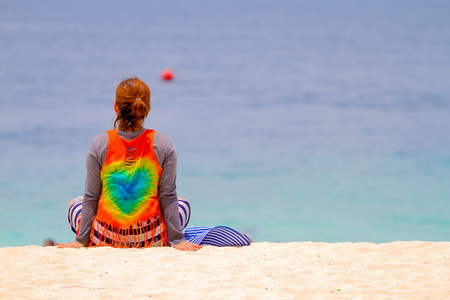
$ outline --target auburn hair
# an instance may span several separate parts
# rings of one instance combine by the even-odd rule
[[[151,94],[150,90],[146,84],[138,78],[130,78],[121,82],[116,89],[116,104],[118,108],[117,117],[114,123],[115,130],[118,122],[118,130],[123,131],[133,131],[142,127],[144,120],[147,116],[150,110],[151,106],[150,102]]]

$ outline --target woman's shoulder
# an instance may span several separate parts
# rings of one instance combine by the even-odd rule
[[[109,139],[109,138],[108,134],[106,132],[96,136],[92,139],[91,146],[100,146],[105,144],[105,142],[107,146]]]
[[[175,151],[175,148],[172,139],[167,135],[163,133],[156,131],[155,132],[153,138],[153,146],[157,153],[158,152],[169,153]]]
[[[98,135],[92,139],[88,152],[88,153],[92,154],[96,156],[100,156],[104,153],[103,152],[107,151],[109,142],[109,137],[107,133],[103,133],[103,134]]]
[[[160,144],[165,144],[170,145],[168,144],[173,144],[173,142],[171,138],[167,135],[158,131],[155,131],[154,136],[154,141],[156,141]]]

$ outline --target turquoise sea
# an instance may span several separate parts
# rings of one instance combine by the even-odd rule
[[[172,136],[178,153],[178,194],[190,200],[193,209],[191,225],[227,225],[247,233],[257,242],[323,241],[328,242],[388,242],[398,240],[450,241],[450,1],[364,0],[271,1],[267,0],[193,1],[101,1],[0,0],[0,246],[40,245],[47,237],[63,243],[74,239],[67,223],[66,209],[69,200],[84,193],[85,155],[93,137],[111,128],[114,120],[113,103],[115,86],[128,76],[139,76],[152,89],[152,110],[145,125]],[[175,80],[163,83],[158,74],[167,67],[175,71]]]

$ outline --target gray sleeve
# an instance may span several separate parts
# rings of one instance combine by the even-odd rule
[[[169,242],[171,246],[175,246],[186,240],[182,231],[179,217],[178,198],[176,190],[177,158],[176,150],[171,139],[166,135],[155,131],[154,140],[154,149],[159,163],[162,169],[158,190],[158,195],[159,201],[165,222],[167,230]]]
[[[90,238],[91,226],[97,212],[99,199],[102,191],[102,184],[100,176],[101,169],[107,153],[109,139],[107,134],[102,134],[93,139],[89,149],[86,160],[86,175],[85,190],[82,207],[82,213],[79,231],[76,240],[86,245],[90,243]]]

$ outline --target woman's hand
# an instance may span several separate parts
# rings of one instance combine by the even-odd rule
[[[61,244],[58,244],[57,242],[56,246],[59,248],[84,248],[84,246],[79,242],[75,241],[73,242]]]
[[[175,249],[185,251],[196,251],[202,248],[202,246],[194,244],[186,241],[181,243],[176,246],[174,246]]]

